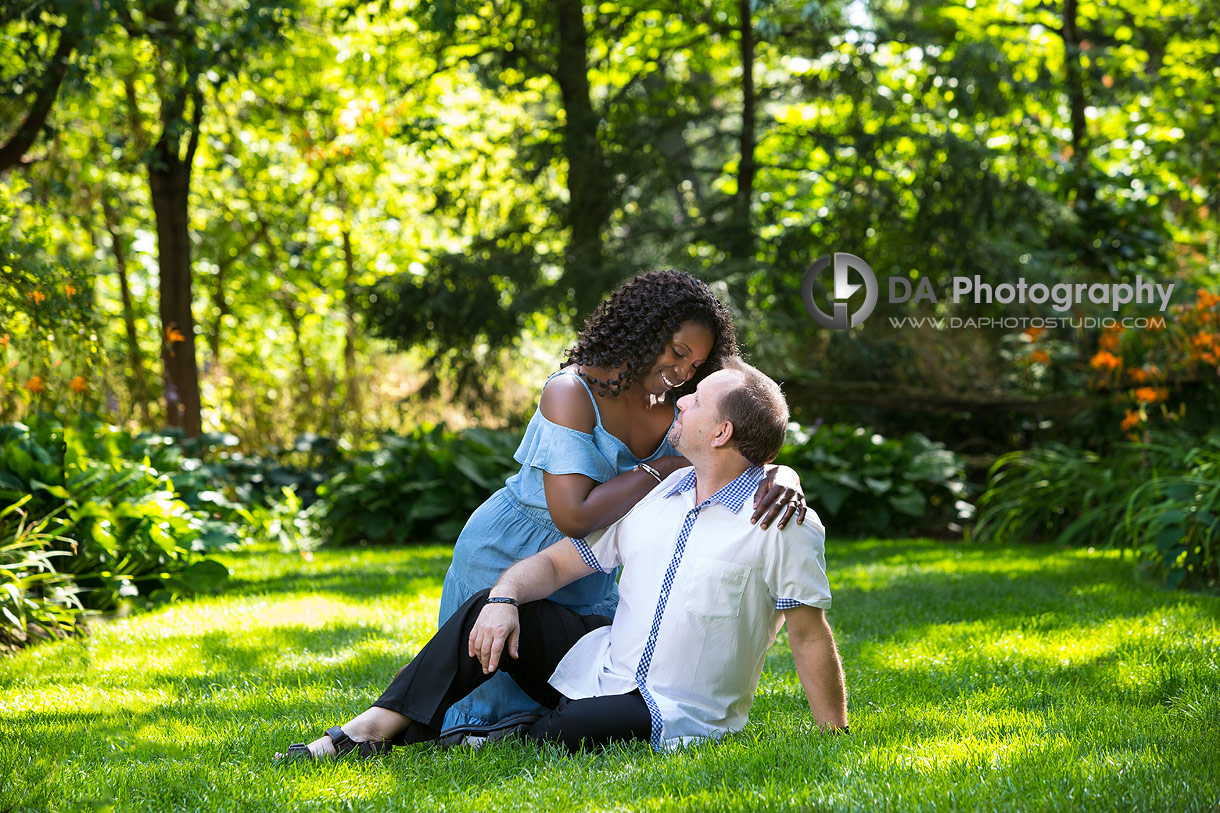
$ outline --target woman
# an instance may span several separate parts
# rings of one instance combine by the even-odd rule
[[[545,383],[540,402],[514,457],[522,467],[471,516],[455,545],[453,561],[445,580],[440,609],[442,625],[472,594],[491,585],[508,566],[545,548],[565,536],[579,538],[622,517],[665,476],[688,464],[665,439],[675,416],[675,401],[737,351],[730,313],[705,284],[685,272],[660,271],[641,274],[614,291],[588,319],[576,345],[568,351],[564,366]],[[452,708],[445,720],[445,729],[460,725],[483,726],[539,707],[502,673]],[[754,519],[766,527],[778,517],[781,529],[794,514],[802,523],[806,512],[795,471],[772,467],[755,497]],[[614,576],[595,573],[568,586],[550,598],[583,614],[612,615],[618,599]],[[786,485],[775,485],[778,471]]]

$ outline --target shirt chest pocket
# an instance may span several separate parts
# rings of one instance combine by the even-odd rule
[[[692,563],[684,608],[693,615],[708,619],[719,619],[734,618],[739,615],[744,594],[751,570],[749,566],[729,563],[698,556]]]

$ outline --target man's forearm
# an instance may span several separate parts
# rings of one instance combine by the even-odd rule
[[[576,579],[594,572],[593,568],[585,563],[570,540],[563,539],[541,552],[519,562],[507,569],[490,591],[490,598],[502,597],[515,599],[520,604],[545,598]],[[485,674],[489,674],[498,668],[502,654],[506,652],[511,659],[518,656],[519,615],[516,608],[490,602],[481,611],[471,632],[468,647],[468,654],[479,659]]]
[[[567,556],[556,556],[555,551],[548,549],[518,562],[507,569],[492,588],[490,595],[511,597],[522,603],[544,599],[576,578],[591,571],[581,564],[580,568],[585,572],[565,572],[573,570]],[[557,542],[556,546],[571,546],[571,541],[564,539]]]
[[[825,634],[790,641],[799,678],[811,711],[819,726],[828,729],[847,727],[846,696],[842,667],[830,628],[826,627]]]

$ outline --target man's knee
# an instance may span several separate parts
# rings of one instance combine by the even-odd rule
[[[526,732],[526,736],[533,739],[560,743],[571,752],[602,746],[618,741],[650,740],[652,720],[646,705],[637,691],[629,694],[577,700],[562,698],[554,711],[544,716]]]

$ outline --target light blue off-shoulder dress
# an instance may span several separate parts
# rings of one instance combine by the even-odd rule
[[[634,468],[637,464],[663,456],[679,454],[665,439],[648,458],[638,459],[624,443],[605,429],[589,386],[573,371],[563,370],[550,376],[573,375],[584,385],[594,406],[596,421],[592,435],[555,424],[543,416],[540,407],[534,413],[514,457],[522,468],[472,514],[455,544],[453,560],[445,579],[438,620],[443,624],[474,592],[491,586],[508,566],[536,553],[564,537],[550,517],[545,500],[543,474],[583,474],[601,483]],[[449,710],[443,727],[468,724],[489,724],[516,713],[540,708],[506,675],[500,673]],[[576,581],[552,595],[549,599],[582,613],[612,616],[618,601],[616,574],[596,573]]]

